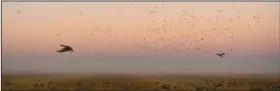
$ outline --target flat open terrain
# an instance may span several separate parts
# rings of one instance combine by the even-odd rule
[[[164,89],[179,90],[196,90],[196,85],[202,84],[200,86],[212,90],[243,90],[256,89],[271,90],[279,88],[280,84],[279,75],[247,75],[223,76],[189,75],[130,75],[118,75],[106,74],[78,75],[67,74],[63,75],[2,75],[2,90],[45,90],[75,90],[79,89],[88,90],[160,90]],[[222,81],[225,82],[219,87],[214,85]],[[228,82],[236,82],[230,86]],[[206,80],[210,80],[208,84]]]

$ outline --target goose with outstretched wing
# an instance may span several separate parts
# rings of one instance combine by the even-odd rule
[[[58,53],[70,51],[70,52],[74,52],[72,48],[70,46],[64,45],[59,45],[63,47],[63,48],[57,51]]]
[[[215,55],[219,56],[221,58],[226,54],[224,53],[219,53]]]

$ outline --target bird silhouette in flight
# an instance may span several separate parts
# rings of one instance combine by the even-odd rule
[[[219,56],[221,58],[222,57],[226,54],[224,53],[219,53],[215,55]]]
[[[70,46],[64,45],[59,45],[65,48],[61,48],[63,49],[57,51],[58,53],[70,51],[70,52],[74,52],[72,48]]]

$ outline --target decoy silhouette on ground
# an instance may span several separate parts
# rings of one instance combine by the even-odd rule
[[[63,49],[57,51],[58,53],[70,51],[70,52],[74,52],[72,48],[70,46],[64,45],[59,45],[65,48],[61,48]]]
[[[219,53],[215,55],[220,56],[220,58],[224,56],[226,54],[224,53]]]

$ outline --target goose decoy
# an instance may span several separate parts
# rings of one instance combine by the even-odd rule
[[[219,53],[215,55],[220,56],[220,58],[224,56],[226,54],[224,53]]]
[[[72,48],[70,46],[64,45],[59,45],[65,48],[60,49],[62,50],[57,51],[58,53],[70,51],[70,52],[74,52]]]
[[[221,88],[223,86],[224,82],[222,81],[218,83],[215,83],[215,87],[217,88]]]

